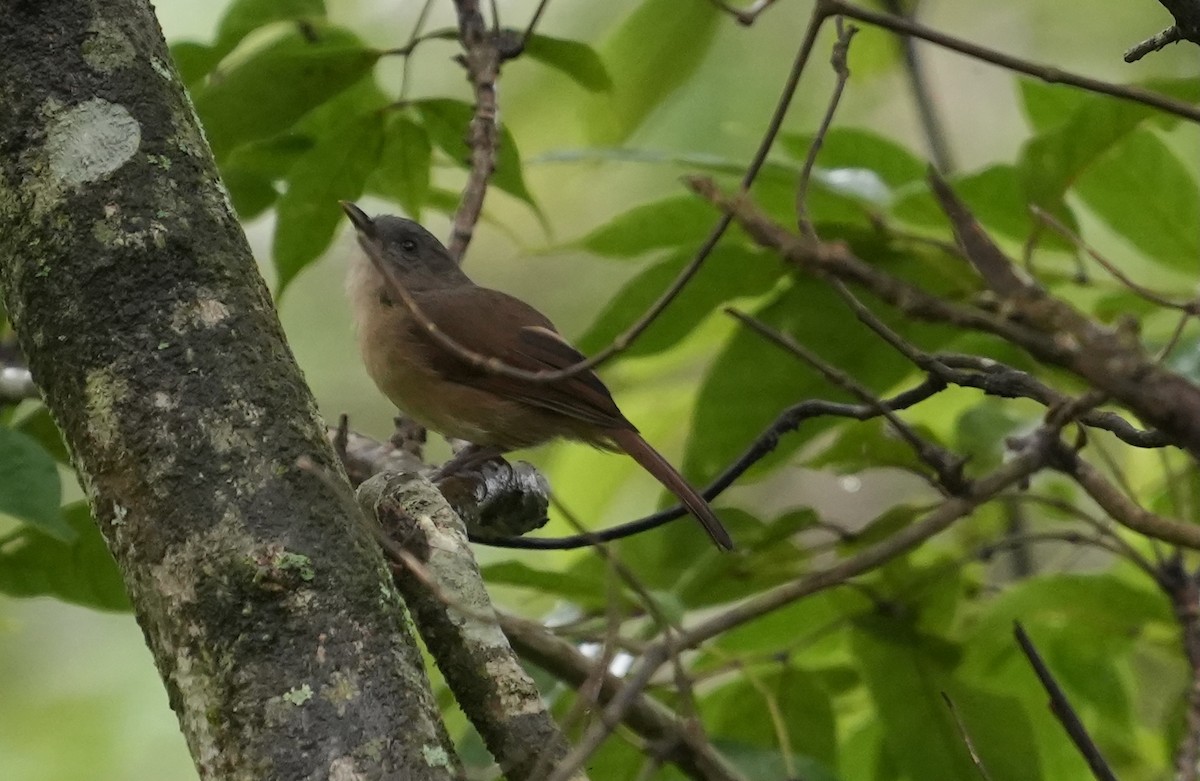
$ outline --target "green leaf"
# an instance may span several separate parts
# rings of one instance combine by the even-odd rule
[[[534,33],[529,39],[524,50],[524,54],[548,66],[560,71],[589,91],[596,92],[606,91],[612,89],[612,82],[601,58],[590,46],[578,41],[560,39]]]
[[[1019,702],[1012,698],[992,694],[953,679],[953,660],[947,656],[943,641],[921,633],[903,619],[874,615],[857,620],[852,644],[861,674],[883,729],[886,751],[905,777],[916,779],[964,779],[978,776],[951,712],[943,700],[943,691],[951,698],[971,734],[986,728],[990,741],[978,740],[976,747],[992,779],[1016,781],[1041,778],[1040,762],[1034,748],[1034,733]]]
[[[220,161],[239,144],[272,136],[287,129],[303,116],[357,82],[371,69],[380,56],[379,52],[363,46],[353,34],[341,28],[319,28],[314,37],[298,32],[289,33],[249,56],[227,72],[223,72],[193,93],[193,99],[214,153]]]
[[[431,141],[456,164],[464,168],[469,168],[469,147],[466,141],[470,123],[474,115],[474,108],[465,102],[448,99],[431,99],[413,102],[411,106],[420,114]],[[538,207],[524,181],[520,155],[514,138],[506,127],[500,126],[495,168],[491,180],[495,186],[526,203],[538,212]]]
[[[597,144],[616,144],[625,141],[665,99],[690,78],[704,59],[722,16],[714,4],[705,2],[679,2],[675,0],[647,0],[640,4],[612,35],[601,45],[601,55],[608,68],[614,88],[609,92],[595,98],[585,120],[590,140]]]
[[[1041,132],[1055,129],[1068,121],[1072,115],[1081,110],[1089,102],[1089,94],[1070,86],[1049,84],[1041,81],[1027,78],[1017,78],[1024,112],[1035,131]]]
[[[769,291],[785,272],[774,256],[745,247],[729,244],[716,247],[697,274],[664,311],[623,355],[629,357],[656,354],[673,346],[693,332],[700,323],[721,310],[720,306],[740,297],[762,295]],[[691,249],[674,254],[644,271],[624,286],[609,303],[579,341],[580,348],[586,353],[594,352],[607,345],[647,311],[694,256]]]
[[[787,652],[797,654],[806,659],[820,659],[821,663],[849,658],[842,635],[829,629],[843,624],[847,617],[873,609],[871,600],[858,590],[828,590],[811,595],[735,628],[714,639],[715,651],[704,658],[705,666],[722,665],[729,655],[754,655],[759,656]]]
[[[24,433],[6,428],[0,428],[0,515],[7,515],[25,523],[45,534],[62,541],[70,541],[75,534],[64,520],[60,509],[61,489],[57,465],[54,459],[36,440]]]
[[[71,458],[60,431],[45,405],[38,407],[30,413],[21,418],[13,427],[17,430],[31,437],[60,464],[70,465]]]
[[[656,249],[687,247],[698,248],[708,230],[716,223],[718,215],[710,205],[695,196],[677,196],[637,206],[615,217],[580,240],[580,246],[597,254],[613,257],[635,257]]]
[[[72,542],[62,542],[27,529],[20,530],[0,545],[0,592],[18,597],[53,596],[68,602],[105,610],[128,611],[129,605],[120,573],[92,519],[85,503],[80,502],[63,508],[64,524],[70,532]]]
[[[356,199],[362,194],[367,178],[376,167],[383,141],[383,116],[376,111],[366,115],[351,118],[329,135],[318,140],[315,146],[300,158],[290,172],[287,192],[279,199],[273,247],[273,258],[278,275],[277,294],[281,295],[289,282],[304,268],[323,253],[330,243],[343,216],[337,201]]]
[[[1000,465],[1007,451],[1005,442],[1017,427],[1029,422],[1006,412],[1006,404],[998,399],[989,399],[988,403],[973,406],[959,416],[955,424],[955,451],[968,459],[973,469],[981,473],[992,470]]]
[[[809,757],[828,767],[836,766],[837,748],[836,724],[829,695],[810,673],[794,665],[786,665],[767,673],[752,669],[743,674],[758,679],[752,682],[744,677],[722,687],[704,697],[699,705],[707,733],[724,745],[738,745],[763,749],[785,749],[797,756]],[[768,728],[764,717],[768,710],[768,698],[779,714],[786,737]],[[787,745],[780,746],[780,739],[787,739]]]
[[[272,206],[281,194],[276,184],[283,181],[294,164],[314,143],[311,137],[295,133],[285,133],[268,139],[247,143],[236,148],[221,165],[222,179],[228,189],[232,201],[240,217],[244,220],[253,218]]]
[[[1076,182],[1074,188],[1095,214],[1149,257],[1165,266],[1192,274],[1200,267],[1200,227],[1196,224],[1200,210],[1200,194],[1195,177],[1186,169],[1182,162],[1158,137],[1148,130],[1137,130],[1095,161]]]
[[[909,443],[898,435],[893,426],[882,417],[845,427],[830,445],[806,464],[813,468],[827,468],[839,474],[854,474],[867,468],[892,467],[916,471],[927,471]],[[936,443],[936,436],[922,426],[913,426],[917,434]]]
[[[222,57],[222,52],[213,47],[200,43],[188,41],[182,41],[170,45],[169,49],[181,78],[185,85],[191,86],[206,75],[215,67]]]
[[[241,221],[250,220],[268,210],[278,199],[279,193],[268,179],[241,168],[223,166],[222,180],[228,191],[233,205]]]
[[[817,372],[744,326],[726,343],[711,366],[699,393],[685,464],[687,474],[704,476],[716,474],[733,460],[784,410],[806,399],[849,399]],[[753,313],[756,318],[794,338],[877,393],[884,393],[913,370],[910,364],[882,341],[872,337],[842,300],[821,281],[802,276]],[[950,330],[897,318],[874,301],[866,300],[889,324],[926,349],[933,349],[953,335]],[[764,464],[773,465],[836,421],[829,418],[815,418],[803,423],[798,431],[784,433],[775,452]],[[898,259],[884,266],[903,276],[895,267],[915,266],[910,259]]]
[[[806,511],[789,514],[768,524],[743,511],[728,507],[718,507],[718,516],[737,542],[739,556],[730,556],[718,551],[698,529],[693,518],[684,518],[674,523],[668,533],[621,543],[618,549],[621,560],[638,572],[646,586],[673,595],[678,604],[690,609],[735,601],[766,590],[772,586],[796,579],[806,568],[806,557],[792,537],[799,528],[811,526],[815,518],[814,512]]]
[[[575,568],[568,576],[561,572],[535,568],[518,561],[506,561],[482,567],[482,575],[489,584],[527,588],[535,590],[540,594],[556,595],[581,606],[603,609],[611,595],[605,581],[604,569],[596,567],[594,559],[587,565]]]
[[[1051,124],[1048,129],[1030,139],[1023,147],[1017,167],[1021,175],[1027,202],[1049,209],[1059,208],[1062,195],[1101,156],[1148,120],[1174,121],[1164,119],[1157,110],[1144,105],[1102,96],[1090,96],[1087,100],[1078,102],[1069,119]],[[1152,85],[1162,91],[1192,102],[1200,100],[1200,83],[1193,81],[1163,81]]]
[[[371,190],[400,205],[411,218],[419,221],[421,212],[429,193],[432,151],[428,134],[424,128],[406,117],[397,116],[390,119],[385,130],[383,150],[379,165],[369,184]]]
[[[1033,232],[1035,225],[1029,210],[1030,200],[1025,189],[1020,170],[1008,165],[995,165],[978,172],[952,177],[950,181],[955,191],[968,205],[975,217],[990,231],[994,231],[1016,240],[1023,241]],[[891,210],[894,216],[912,225],[949,230],[949,222],[930,193],[926,182],[911,184],[904,188]],[[1059,199],[1046,208],[1070,227],[1077,227],[1077,221]],[[1055,239],[1059,246],[1067,246],[1053,234],[1048,234],[1046,244]]]
[[[857,128],[834,128],[825,136],[816,161],[816,166],[826,172],[864,170],[872,172],[888,187],[895,188],[909,182],[923,180],[927,166],[907,149],[891,140],[866,130]],[[780,148],[801,164],[806,158],[813,139],[811,134],[784,133],[780,138]]]
[[[251,32],[273,22],[292,20],[303,20],[312,21],[325,19],[326,11],[324,0],[235,0],[227,8],[218,27],[216,42],[217,48],[227,53]]]

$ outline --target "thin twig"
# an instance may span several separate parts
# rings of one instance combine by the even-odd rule
[[[904,59],[905,71],[921,125],[924,137],[935,166],[943,172],[951,173],[955,168],[945,130],[945,126],[938,114],[936,103],[927,80],[927,75],[922,63],[919,50],[910,36],[901,36],[899,42]],[[914,17],[917,3],[913,2],[913,10],[909,11],[900,0],[885,0],[884,7],[894,15],[910,19]]]
[[[1117,781],[1116,776],[1106,762],[1064,693],[1020,623],[1014,622],[1014,633],[1019,646],[1033,667],[1037,676],[1050,697],[1050,709],[1063,725],[1072,741],[1088,763],[1094,776],[1101,781]]]
[[[840,14],[865,23],[925,40],[952,51],[1054,84],[1063,84],[1156,108],[1164,112],[1200,123],[1200,107],[1141,88],[1121,85],[1072,73],[1055,67],[1043,65],[968,42],[901,17],[870,10],[842,0],[817,0],[818,9],[826,16]]]
[[[858,28],[852,25],[847,27],[840,16],[835,21],[837,36],[831,58],[831,65],[836,76],[836,82],[820,125],[809,146],[799,178],[796,194],[796,204],[797,224],[803,235],[813,240],[817,240],[817,234],[808,214],[807,201],[809,187],[818,154],[828,133],[850,75],[847,62],[849,47],[854,35],[858,32]]]
[[[458,16],[459,36],[464,53],[461,60],[466,69],[475,97],[474,113],[468,129],[468,144],[470,148],[470,165],[468,179],[453,219],[449,251],[456,260],[461,260],[473,235],[474,227],[480,216],[489,181],[495,169],[499,139],[496,82],[499,76],[501,57],[497,36],[489,33],[479,7],[478,0],[454,0]]]
[[[807,420],[824,416],[835,416],[867,421],[882,414],[875,404],[852,404],[823,400],[807,400],[785,410],[755,439],[747,449],[701,492],[708,501],[714,500],[754,465],[773,452],[782,436],[795,430]],[[475,539],[471,541],[496,547],[538,550],[576,549],[640,534],[687,515],[687,510],[677,505],[645,517],[605,530],[556,538],[503,538]],[[932,397],[946,385],[935,378],[930,378],[910,389],[882,402],[891,410],[904,409]]]
[[[955,496],[968,490],[962,472],[964,460],[922,438],[892,410],[883,405],[882,401],[849,375],[824,361],[821,357],[788,335],[773,328],[753,317],[732,308],[725,308],[726,312],[769,341],[800,359],[815,369],[830,382],[855,396],[863,403],[876,406],[881,414],[896,432],[914,452],[918,458],[932,469],[937,477],[937,486]]]

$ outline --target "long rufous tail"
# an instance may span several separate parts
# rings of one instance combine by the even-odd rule
[[[629,429],[614,429],[606,432],[616,444],[633,458],[665,487],[672,492],[701,524],[716,544],[723,549],[731,550],[735,547],[729,534],[706,501],[669,462],[648,444],[636,431]]]

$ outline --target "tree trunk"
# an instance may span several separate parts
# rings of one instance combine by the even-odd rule
[[[202,777],[227,779],[390,778],[453,778],[458,767],[387,568],[325,438],[310,394],[297,368],[148,3],[130,0],[14,1],[0,13],[0,290],[49,409],[63,430],[102,533],[115,558]]]

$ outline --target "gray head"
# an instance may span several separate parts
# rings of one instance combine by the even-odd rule
[[[359,243],[365,251],[396,270],[404,284],[411,289],[417,289],[462,283],[468,280],[443,244],[430,232],[414,221],[389,215],[381,215],[371,219],[352,202],[342,201],[341,205],[355,228]]]

